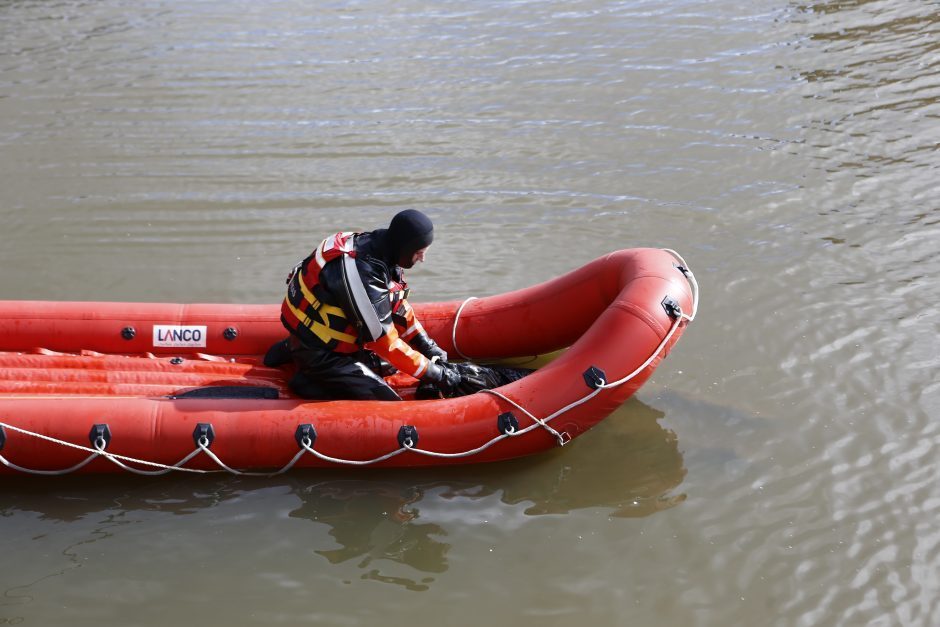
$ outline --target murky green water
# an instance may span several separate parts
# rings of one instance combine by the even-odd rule
[[[675,248],[685,256],[703,287],[700,316],[646,387],[594,431],[551,454],[494,466],[412,472],[302,472],[275,480],[84,478],[49,481],[4,480],[0,486],[0,625],[308,624],[733,625],[937,625],[940,621],[940,362],[937,357],[940,134],[940,18],[935,3],[913,1],[802,3],[531,1],[431,2],[0,1],[0,298],[268,303],[280,299],[285,271],[331,230],[378,227],[400,208],[418,207],[434,217],[439,235],[427,263],[410,274],[415,301],[497,293],[542,281],[614,249],[649,245]]]

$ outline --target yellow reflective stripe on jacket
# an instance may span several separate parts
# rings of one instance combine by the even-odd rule
[[[317,313],[322,322],[313,320],[287,299],[286,301],[291,311],[303,325],[311,330],[319,339],[325,343],[335,339],[341,342],[356,344],[358,337],[336,330],[329,326],[328,314],[347,319],[344,313],[340,307],[322,304],[310,291],[299,275],[296,279],[304,298]]]
[[[302,276],[298,275],[296,279],[303,297],[315,310],[319,310],[321,303],[312,293],[304,281]]]
[[[346,320],[346,314],[340,307],[323,303],[316,298],[309,289],[305,282],[302,279],[298,281],[303,296],[306,301],[310,303],[313,308],[319,315],[323,325],[327,327],[332,337],[351,343],[356,343],[356,337],[336,330],[330,327],[328,316],[332,315]],[[322,335],[318,334],[323,340]]]

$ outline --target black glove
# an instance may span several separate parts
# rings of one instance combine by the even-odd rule
[[[460,375],[460,383],[456,391],[458,396],[464,396],[473,394],[484,389],[488,389],[496,386],[488,385],[485,375],[488,369],[469,362],[451,365]]]
[[[429,363],[427,371],[421,381],[428,381],[436,385],[444,397],[451,397],[457,391],[462,379],[460,372],[453,366],[445,362],[438,361]]]
[[[442,349],[434,342],[430,341],[426,356],[430,359],[437,357],[441,361],[446,362],[448,357],[447,352]]]
[[[426,333],[422,332],[417,335],[409,342],[412,347],[429,359],[433,359],[436,357],[443,361],[447,361],[447,353],[436,344]]]

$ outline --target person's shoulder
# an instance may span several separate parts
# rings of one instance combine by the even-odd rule
[[[356,252],[357,265],[364,266],[368,266],[387,273],[391,270],[386,262],[380,258],[375,249],[374,235],[370,232],[366,232],[356,234],[355,243],[354,247]]]
[[[362,252],[358,251],[355,258],[357,269],[364,282],[379,285],[385,285],[391,275],[390,270],[385,262],[369,252]]]

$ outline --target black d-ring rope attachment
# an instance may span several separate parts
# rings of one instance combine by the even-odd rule
[[[210,448],[215,438],[215,435],[213,427],[211,423],[198,423],[193,433],[193,440],[197,447],[201,448],[203,447]]]
[[[513,436],[519,429],[519,424],[517,419],[512,412],[504,412],[497,417],[497,428],[502,435]]]
[[[661,304],[668,316],[674,320],[679,319],[682,315],[682,311],[681,306],[677,300],[667,295],[662,301]]]
[[[400,448],[404,448],[411,449],[416,447],[419,439],[417,428],[410,425],[402,425],[397,436],[398,443]]]
[[[94,448],[100,451],[104,451],[110,443],[112,439],[112,435],[108,424],[104,423],[100,424],[93,424],[93,425],[89,434],[89,440]]]
[[[6,440],[6,434],[4,429],[1,425],[0,428],[0,452],[4,448]]]
[[[583,373],[583,378],[587,386],[592,389],[596,390],[606,384],[607,379],[604,371],[595,366],[592,366]]]
[[[299,448],[304,449],[313,447],[315,443],[317,436],[316,430],[312,424],[306,423],[298,425],[294,435]]]

